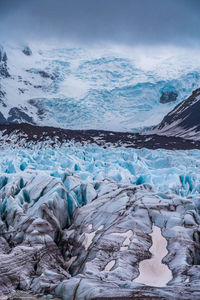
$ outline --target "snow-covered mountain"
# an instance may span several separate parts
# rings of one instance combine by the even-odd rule
[[[44,46],[40,45],[22,46],[5,45],[0,50],[1,54],[0,58],[0,122],[24,122],[73,129],[98,129],[120,131],[136,131],[142,128],[157,125],[168,112],[176,105],[189,96],[193,90],[200,86],[200,63],[199,56],[194,53],[189,53],[172,49],[168,54],[162,50],[148,53],[140,49],[136,50],[112,47],[105,49],[101,48],[95,49]]]
[[[192,95],[187,99],[175,107],[171,112],[166,115],[160,124],[156,126],[152,132],[161,135],[181,137],[187,139],[196,140],[200,140],[200,120],[199,116],[200,108],[200,89],[196,89],[198,90],[193,91]]]

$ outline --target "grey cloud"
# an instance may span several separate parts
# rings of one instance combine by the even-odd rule
[[[172,44],[189,45],[192,43],[200,44],[200,0],[13,0],[0,0],[0,37],[4,39],[49,39],[68,40],[86,42],[93,42],[104,41],[119,42],[131,44]]]

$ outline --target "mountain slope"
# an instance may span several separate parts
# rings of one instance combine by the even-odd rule
[[[153,132],[160,135],[172,136],[181,137],[186,139],[199,140],[200,138],[200,88],[192,92],[191,96],[184,101],[178,105],[169,113],[165,116],[163,120],[159,125],[154,128]]]
[[[136,132],[140,129],[158,124],[166,114],[189,95],[196,88],[200,85],[200,63],[199,58],[191,54],[183,54],[172,52],[167,55],[161,52],[155,59],[155,53],[146,54],[141,51],[122,49],[89,49],[73,47],[55,48],[48,46],[42,47],[35,45],[29,47],[21,45],[6,45],[1,49],[0,76],[0,110],[7,122],[18,123],[25,122],[45,126],[51,126],[72,129],[88,129]]]

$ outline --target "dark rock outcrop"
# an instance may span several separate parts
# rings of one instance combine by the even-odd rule
[[[20,123],[24,122],[28,123],[35,124],[33,118],[31,117],[26,113],[19,108],[15,107],[11,108],[9,112],[9,116],[7,120],[9,124],[10,123]]]
[[[24,49],[22,51],[25,55],[30,56],[32,55],[32,52],[29,46],[28,46],[24,47]]]
[[[0,124],[3,124],[7,122],[6,118],[5,118],[1,112],[0,113]]]
[[[1,76],[5,78],[11,77],[10,76],[10,75],[8,71],[7,62],[7,55],[3,48],[3,47],[0,46],[0,78]]]
[[[27,69],[26,72],[30,73],[39,74],[42,78],[47,79],[55,80],[57,76],[55,73],[48,73],[48,72],[43,70]]]
[[[171,91],[167,92],[162,92],[162,94],[160,98],[160,103],[164,104],[166,103],[175,102],[178,96],[179,95],[175,92]]]
[[[7,106],[5,102],[5,100],[6,92],[1,89],[1,85],[0,87],[0,104],[4,107],[6,107]]]
[[[36,99],[31,99],[27,102],[36,108],[37,110],[37,114],[41,121],[44,118],[45,110],[43,106],[42,105],[41,101],[40,101]],[[36,88],[42,88],[42,86],[33,86]]]
[[[94,143],[100,146],[105,147],[110,147],[108,146],[117,147],[121,146],[123,147],[140,149],[141,148],[156,149],[160,148],[174,150],[179,150],[200,149],[200,141],[192,141],[177,137],[170,137],[162,135],[154,134],[147,134],[129,133],[108,131],[94,130],[71,130],[59,128],[43,126],[34,126],[30,124],[16,122],[16,124],[12,124],[0,125],[0,132],[3,131],[4,132],[0,142],[9,143],[10,137],[11,135],[12,137],[13,144],[17,144],[20,143],[20,145],[24,146],[28,143],[31,145],[37,144],[39,142],[48,142],[49,147],[54,147],[72,141],[77,142],[83,144],[87,144]],[[17,129],[18,134],[15,134],[15,139],[13,135]]]
[[[176,106],[172,111],[165,116],[161,123],[154,128],[153,132],[160,135],[172,136],[181,137],[187,139],[200,140],[200,119],[199,115],[200,111],[200,88],[192,92],[191,96],[181,103]]]
[[[41,77],[46,78],[51,78],[52,80],[52,76],[48,73],[45,71],[38,71],[38,73]]]

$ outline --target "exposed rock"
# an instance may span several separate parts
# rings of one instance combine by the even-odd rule
[[[25,55],[30,56],[32,55],[32,52],[29,46],[26,46],[22,51]]]
[[[23,88],[22,88],[18,88],[20,94],[25,94],[23,93],[27,90]]]
[[[200,121],[199,117],[200,105],[200,89],[198,89],[193,92],[191,96],[184,101],[178,105],[169,113],[165,116],[161,123],[154,128],[153,132],[160,135],[173,136],[185,138],[185,139],[200,140]]]
[[[5,118],[1,112],[0,113],[0,124],[3,124],[7,122],[6,118]]]
[[[8,71],[7,62],[7,55],[3,48],[3,47],[0,46],[0,76],[5,77],[3,78],[7,78],[11,76],[10,75]]]
[[[55,79],[55,75],[47,73],[46,71],[38,71],[38,73],[41,77],[45,78],[49,78],[53,80]]]
[[[41,101],[40,101],[36,99],[30,99],[28,102],[28,103],[37,108],[37,113],[38,117],[42,120],[44,116],[45,112],[44,108]],[[33,86],[36,88],[42,88],[42,86]]]
[[[9,116],[7,120],[10,123],[20,123],[25,122],[29,123],[34,124],[33,118],[31,117],[21,109],[16,107],[12,107],[14,108],[11,108],[9,112]]]
[[[162,92],[162,94],[160,98],[160,103],[164,104],[166,103],[175,102],[178,96],[179,95],[175,92],[171,91],[167,92]]]
[[[33,69],[29,69],[25,71],[29,73],[39,74],[42,78],[47,79],[49,79],[54,80],[57,76],[56,74],[52,73],[53,74],[46,72],[48,71],[40,70]]]
[[[10,124],[0,126],[0,132],[5,132],[1,138],[0,136],[0,141],[6,143],[10,143],[10,136],[12,136],[13,143],[20,143],[21,147],[23,144],[25,147],[28,142],[33,145],[39,142],[46,142],[51,148],[71,141],[78,142],[82,144],[90,143],[94,143],[100,146],[107,147],[112,146],[116,147],[121,146],[128,148],[135,148],[139,149],[141,148],[156,149],[160,148],[174,150],[179,150],[200,149],[200,141],[190,141],[177,137],[160,136],[156,134],[144,134],[132,133],[116,132],[96,130],[69,130],[60,128],[44,126],[35,126],[26,123],[18,124],[14,124],[10,123]],[[40,105],[40,103],[30,100],[32,105],[38,109],[38,113],[41,118],[43,117],[43,113],[45,113]],[[19,134],[13,134],[17,129]],[[142,183],[139,177],[137,183]],[[19,122],[19,117],[16,121]]]
[[[0,47],[0,62],[6,63],[7,61],[7,55],[5,51],[4,51],[2,47]]]
[[[1,85],[0,88],[0,105],[1,103],[3,107],[6,107],[7,106],[5,102],[5,100],[6,92],[2,90]]]

